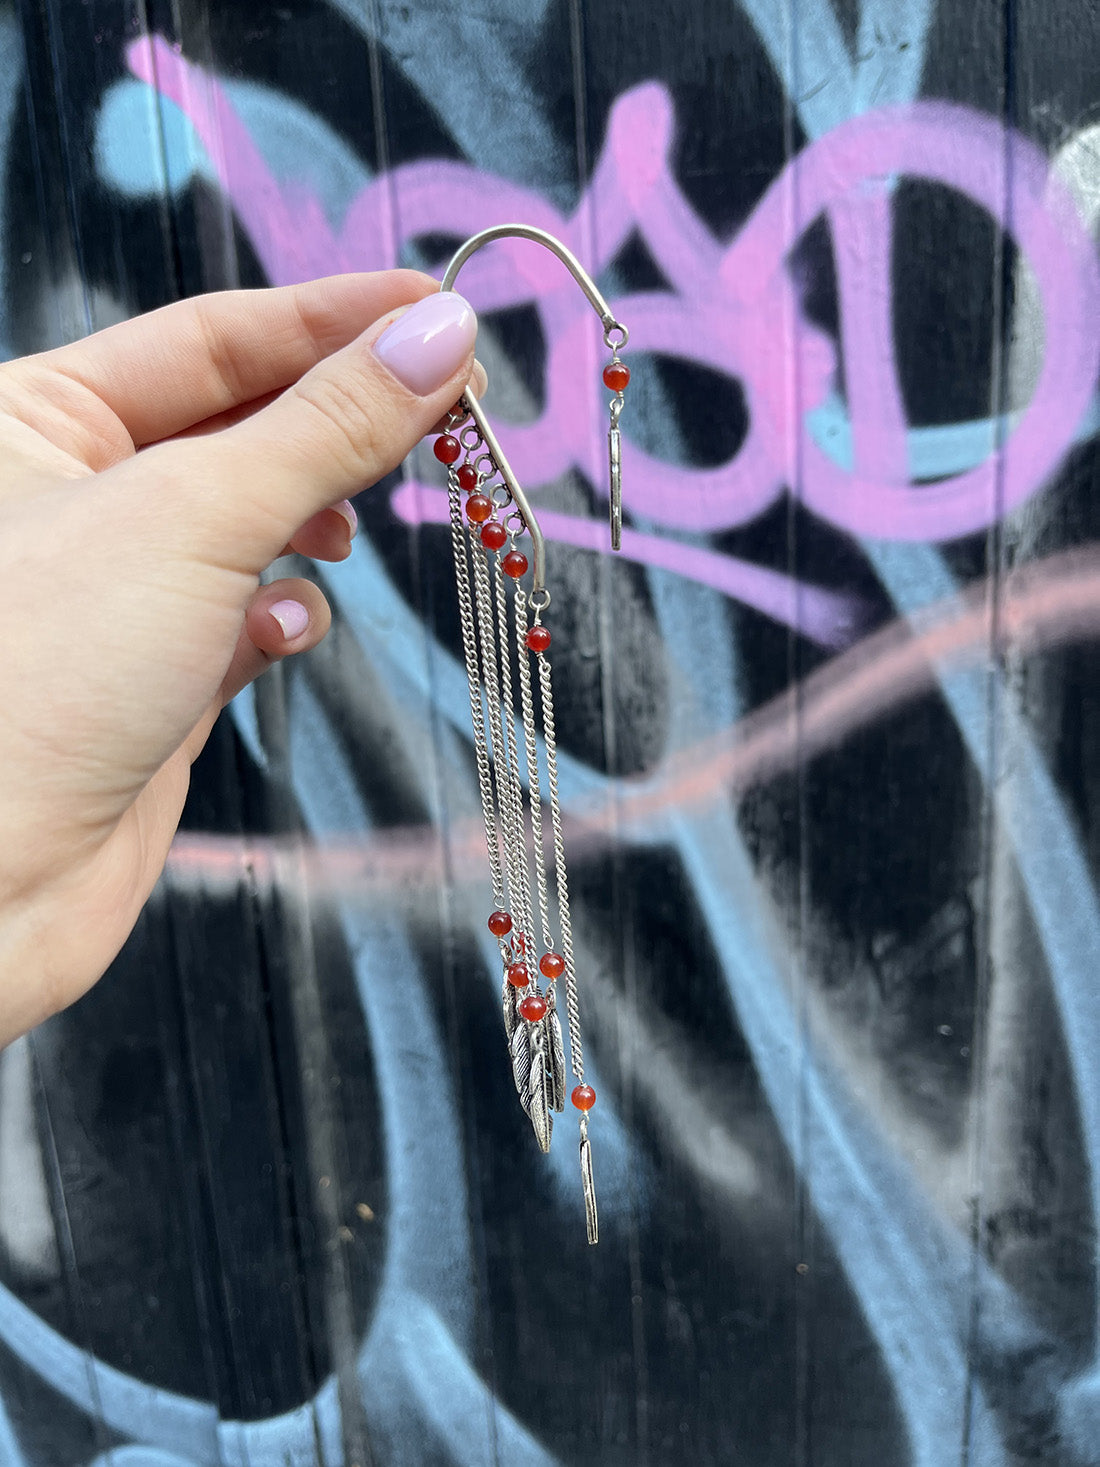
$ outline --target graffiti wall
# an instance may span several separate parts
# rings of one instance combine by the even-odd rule
[[[463,272],[491,382],[485,405],[545,527],[553,596],[560,759],[601,1213],[600,1245],[587,1246],[572,1130],[541,1155],[512,1090],[491,935],[443,472],[426,445],[391,480],[363,488],[351,560],[310,566],[335,608],[326,644],[235,700],[202,758],[165,878],[112,972],[85,1001],[0,1054],[0,1458],[6,1467],[710,1467],[998,1467],[1100,1464],[1100,682],[1100,512],[1097,495],[1100,154],[1100,13],[1086,0],[683,0],[675,5],[485,0],[475,7],[340,0],[0,0],[0,346],[7,357],[37,350],[187,294],[409,263],[439,274],[459,239],[513,219],[545,227],[577,250],[631,331],[622,554],[608,551],[599,325],[556,261],[525,245],[488,248]]]

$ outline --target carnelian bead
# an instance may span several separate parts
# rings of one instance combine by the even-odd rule
[[[490,914],[487,924],[490,931],[497,937],[502,937],[508,934],[512,928],[512,919],[508,912],[501,910],[496,910]]]
[[[556,980],[564,972],[565,964],[562,954],[552,951],[548,951],[542,955],[539,964],[540,972],[550,981]]]
[[[596,1094],[593,1088],[585,1083],[575,1087],[571,1094],[572,1103],[578,1109],[584,1112],[588,1111],[595,1105]]]
[[[466,513],[469,520],[474,523],[481,523],[490,519],[493,507],[491,499],[483,494],[476,493],[470,495],[466,502]]]
[[[501,563],[504,573],[514,579],[518,579],[524,575],[528,568],[528,559],[522,552],[513,549],[503,559]]]
[[[435,455],[440,462],[446,465],[453,465],[461,455],[462,451],[459,441],[454,435],[444,434],[435,441],[434,448]]]
[[[524,963],[518,962],[509,965],[506,971],[507,980],[510,985],[517,988],[527,987],[529,980],[528,969]]]
[[[551,634],[548,628],[540,624],[536,624],[527,631],[525,641],[528,648],[537,653],[545,652],[549,648],[551,641]]]
[[[518,1011],[523,1018],[530,1022],[536,1022],[542,1019],[547,1011],[547,1004],[544,998],[537,994],[530,994],[518,1004]]]
[[[620,361],[612,361],[603,369],[603,381],[608,388],[615,392],[622,392],[628,384],[630,379],[630,369]]]
[[[457,470],[456,476],[459,487],[465,491],[470,491],[477,486],[479,477],[477,471],[471,463],[463,463]]]
[[[480,535],[481,543],[489,550],[499,550],[506,543],[508,536],[504,527],[499,521],[491,520],[483,525]]]

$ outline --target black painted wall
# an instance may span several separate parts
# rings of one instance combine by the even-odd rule
[[[429,449],[356,500],[362,526],[351,562],[313,569],[336,610],[327,644],[240,699],[203,754],[171,865],[129,946],[89,998],[0,1057],[0,1457],[14,1467],[265,1467],[391,1464],[852,1467],[1100,1463],[1096,1224],[1100,1193],[1100,1062],[1096,480],[1100,13],[1081,0],[749,0],[663,5],[494,0],[478,5],[0,0],[0,347],[21,355],[187,294],[409,262],[440,272],[454,242],[488,224],[525,217],[571,239],[632,328],[623,557],[604,544],[598,337],[558,350],[576,303],[552,273],[470,272],[493,413],[549,523],[558,707],[589,1064],[602,1238],[587,1248],[571,1127],[541,1157],[515,1100],[483,918],[489,879],[465,845],[477,799],[446,530],[432,518],[442,480]]]

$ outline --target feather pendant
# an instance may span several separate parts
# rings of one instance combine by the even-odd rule
[[[549,1103],[552,1082],[547,1058],[544,1022],[536,1023],[519,1022],[513,1033],[510,1046],[513,1060],[513,1074],[521,1104],[530,1118],[540,1149],[544,1152],[549,1152],[552,1127],[552,1116]]]
[[[585,1205],[587,1232],[588,1244],[596,1244],[598,1240],[598,1218],[593,1176],[590,1144],[588,1138],[586,1125],[584,1124],[580,1143],[580,1158],[582,1182]]]
[[[562,1030],[557,1013],[554,987],[550,987],[547,993],[548,1011],[544,1022],[547,1031],[546,1042],[548,1065],[550,1077],[549,1103],[552,1109],[558,1112],[563,1112],[565,1104],[565,1087],[566,1077]]]
[[[510,1044],[517,1026],[521,1022],[517,1010],[517,990],[509,983],[506,973],[503,979],[502,1004],[505,1032]]]

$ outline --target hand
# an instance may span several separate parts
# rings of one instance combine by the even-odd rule
[[[224,703],[275,659],[314,646],[327,630],[330,612],[318,588],[305,580],[281,581],[258,589],[258,574],[287,548],[336,561],[349,554],[355,515],[345,498],[391,471],[457,400],[472,374],[476,319],[466,304],[417,272],[393,272],[328,279],[300,287],[219,295],[180,303],[52,352],[0,366],[0,574],[5,612],[0,661],[0,1044],[73,1001],[100,977],[121,947],[163,866],[186,797],[191,767]]]

